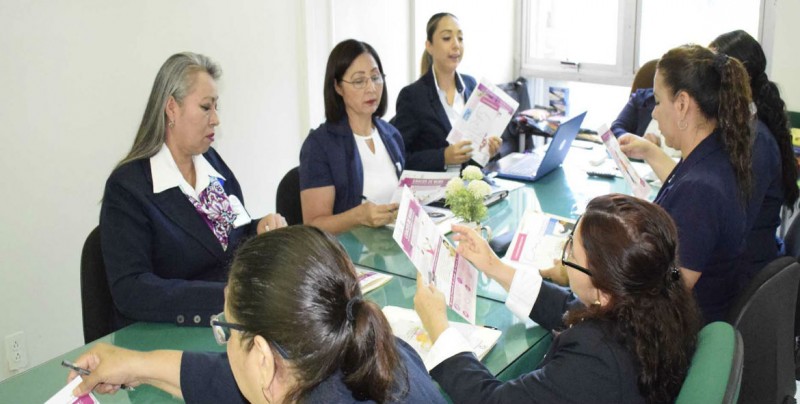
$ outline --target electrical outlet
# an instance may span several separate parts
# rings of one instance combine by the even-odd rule
[[[12,371],[23,369],[28,366],[27,353],[25,343],[24,332],[21,331],[5,337],[5,346],[6,356],[9,368]]]

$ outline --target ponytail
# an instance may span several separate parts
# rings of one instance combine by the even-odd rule
[[[391,401],[393,388],[397,379],[404,382],[399,395],[403,395],[408,391],[407,370],[402,364],[396,348],[395,341],[390,325],[378,306],[374,302],[363,300],[360,296],[351,299],[346,306],[347,324],[351,337],[344,352],[342,368],[344,375],[344,381],[357,400],[365,400],[369,399],[379,402]]]
[[[244,328],[242,339],[248,349],[252,349],[254,336],[258,335],[282,348],[294,376],[293,386],[286,394],[286,401],[301,402],[315,388],[340,371],[344,374],[344,382],[358,400],[391,401],[393,393],[404,394],[408,391],[407,370],[398,352],[389,323],[375,303],[363,300],[354,267],[341,245],[335,238],[314,227],[304,226],[290,226],[251,238],[238,249],[232,265],[228,283],[227,306],[235,320]]]
[[[716,119],[724,148],[727,153],[737,181],[740,199],[743,203],[748,200],[752,187],[752,157],[751,149],[755,132],[755,121],[750,110],[751,94],[747,72],[739,61],[721,53],[717,54],[706,48],[696,45],[684,45],[670,50],[659,60],[657,69],[663,77],[666,86],[676,94],[681,91],[688,93],[696,102],[702,114],[708,119]]]
[[[429,53],[425,50],[423,50],[423,52],[420,63],[420,77],[424,76],[428,72],[432,65],[432,58]]]
[[[756,105],[758,117],[767,127],[776,141],[780,152],[784,198],[783,205],[792,210],[798,198],[797,175],[797,163],[794,156],[791,132],[786,111],[786,106],[775,83],[769,80],[766,73],[767,58],[759,42],[744,30],[736,30],[722,34],[712,41],[709,47],[737,59],[742,62],[750,78],[750,85],[753,101]]]
[[[784,195],[784,205],[792,211],[800,193],[797,184],[798,174],[796,161],[792,144],[792,138],[785,103],[780,96],[780,92],[776,84],[768,79],[763,71],[759,76],[751,79],[751,85],[753,93],[753,98],[757,108],[758,118],[766,125],[777,142],[781,158],[782,180]]]
[[[719,98],[717,117],[717,122],[722,134],[722,139],[739,184],[740,194],[745,201],[749,197],[752,187],[752,146],[754,138],[754,121],[750,110],[751,96],[751,90],[749,84],[749,77],[741,62],[724,54],[717,54],[713,59],[713,65],[720,75]]]

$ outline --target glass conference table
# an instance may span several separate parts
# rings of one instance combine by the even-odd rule
[[[514,231],[525,209],[538,209],[551,214],[575,219],[592,197],[613,192],[632,193],[630,188],[622,179],[600,179],[587,177],[585,170],[588,153],[601,153],[600,145],[592,152],[575,147],[570,152],[564,165],[535,183],[529,183],[511,192],[505,200],[490,208],[487,224],[491,226],[495,235]],[[479,282],[477,308],[477,324],[493,327],[502,331],[502,335],[495,346],[482,361],[492,373],[502,380],[514,379],[517,375],[534,370],[548,349],[551,341],[550,333],[529,320],[522,321],[514,316],[504,305],[506,293],[498,284],[482,275]],[[338,237],[356,264],[395,275],[390,282],[365,296],[382,306],[391,305],[413,309],[416,270],[392,239],[392,230],[387,228],[371,229],[361,228]],[[223,352],[226,347],[217,345],[209,327],[179,327],[172,324],[136,323],[97,340],[126,348],[141,350],[168,349]],[[0,382],[0,403],[40,403],[45,401],[65,385],[67,372],[60,364],[63,359],[73,360],[95,343],[89,343]],[[168,394],[149,386],[141,386],[130,392],[122,391],[114,395],[97,395],[100,403],[179,402]],[[457,314],[448,310],[450,321],[464,321]]]
[[[567,218],[576,219],[583,211],[586,205],[593,197],[610,193],[619,193],[632,194],[631,188],[622,178],[604,179],[587,176],[588,160],[605,150],[603,145],[594,145],[592,151],[579,147],[573,147],[563,165],[534,183],[529,183],[509,193],[508,197],[490,208],[488,220],[484,223],[491,227],[494,237],[509,232],[515,232],[525,210],[532,209]],[[416,269],[392,237],[393,230],[389,228],[371,228],[361,227],[338,237],[352,259],[356,264],[412,279],[416,278]],[[481,273],[478,284],[478,296],[504,303],[508,293],[498,284]],[[651,199],[655,197],[658,189],[652,186]],[[580,141],[581,145],[593,144]]]

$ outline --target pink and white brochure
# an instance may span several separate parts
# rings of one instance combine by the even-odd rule
[[[650,187],[642,177],[636,172],[627,156],[621,150],[617,139],[610,130],[604,125],[599,128],[597,133],[601,134],[600,137],[609,153],[628,184],[632,187],[634,196],[643,199],[647,199],[651,191]]]
[[[448,306],[471,324],[475,324],[478,270],[458,253],[452,243],[440,233],[435,224],[412,194],[408,188],[404,187],[394,230],[393,237],[417,269],[425,284],[433,283],[444,295]]]

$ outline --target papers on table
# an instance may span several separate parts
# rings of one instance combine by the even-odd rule
[[[72,395],[73,390],[82,382],[82,378],[78,376],[70,382],[44,403],[47,404],[97,404],[99,403],[92,393],[80,397],[76,397]]]
[[[633,167],[629,159],[620,149],[618,140],[613,134],[604,124],[598,131],[603,142],[608,152],[616,164],[626,181],[632,188],[635,196],[642,199],[647,199],[651,190],[645,180],[641,178],[637,172]]]
[[[361,266],[355,265],[360,288],[363,295],[382,286],[392,279],[392,275],[377,272]]]
[[[428,371],[432,369],[429,358],[429,354],[432,344],[429,336],[423,327],[420,319],[414,310],[391,306],[385,306],[382,310],[390,325],[395,336],[405,341],[420,355]],[[480,361],[487,354],[496,343],[502,333],[498,330],[476,325],[455,322],[448,323],[464,336],[469,343],[471,349]]]
[[[422,277],[424,284],[433,284],[444,294],[447,305],[471,324],[475,323],[478,272],[466,259],[459,254],[449,240],[445,238],[419,202],[414,199],[409,188],[404,188],[393,234],[394,239],[409,258]]]
[[[399,180],[398,185],[391,199],[391,203],[399,203],[401,199],[403,187],[406,186],[410,189],[415,198],[423,205],[427,205],[431,202],[444,198],[445,194],[446,186],[449,180],[459,175],[459,172],[429,172],[404,170]]]
[[[527,210],[522,218],[512,241],[503,260],[519,268],[528,269],[545,269],[554,266],[553,259],[560,259],[565,241],[576,224],[571,220],[531,210]]]
[[[471,140],[473,149],[471,159],[483,166],[490,160],[488,141],[489,136],[500,136],[505,129],[519,104],[507,94],[486,79],[482,79],[470,96],[461,118],[456,122],[448,135],[447,140],[451,145],[463,140]]]

